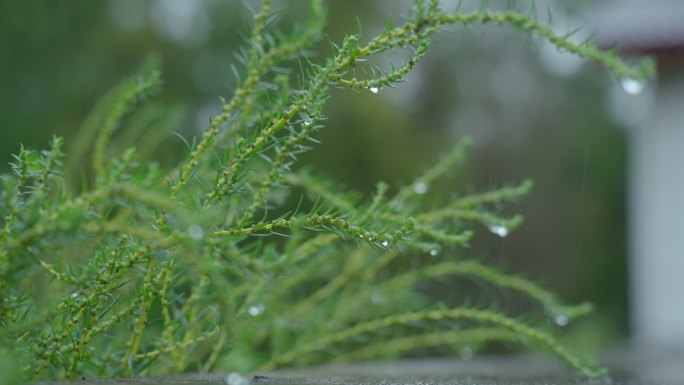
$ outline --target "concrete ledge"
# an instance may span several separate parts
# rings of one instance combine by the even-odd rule
[[[684,352],[658,351],[641,351],[619,351],[606,354],[602,361],[611,371],[611,377],[604,379],[588,379],[579,377],[571,370],[554,359],[537,356],[486,356],[470,360],[432,359],[403,360],[388,362],[373,362],[335,366],[321,366],[302,369],[291,369],[249,374],[239,379],[249,385],[584,385],[684,385]],[[193,374],[152,378],[97,379],[77,381],[71,384],[86,385],[104,385],[109,384],[148,385],[227,384],[227,374]],[[43,382],[38,384],[58,385],[58,383]]]

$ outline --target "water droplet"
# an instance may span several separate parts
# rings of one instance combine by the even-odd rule
[[[369,90],[370,91],[375,94],[377,94],[380,90],[380,88],[376,87],[370,87]]]
[[[625,92],[631,95],[635,95],[640,94],[643,90],[646,84],[642,81],[631,78],[624,78],[620,80],[621,85]]]
[[[73,292],[69,295],[73,298],[77,298],[79,295],[80,294],[76,291]]]
[[[429,185],[423,182],[417,182],[419,183],[415,183],[413,187],[415,193],[421,195],[425,194],[429,189]]]
[[[470,360],[473,356],[473,350],[469,347],[462,347],[464,348],[460,349],[460,358],[463,360]]]
[[[429,254],[432,256],[436,256],[437,255],[439,251],[437,249],[434,249],[430,250]]]
[[[364,235],[363,234],[359,234],[359,238],[364,239]]]
[[[265,305],[262,303],[260,303],[249,307],[248,312],[250,315],[255,317],[260,315],[261,314],[262,314],[265,309]]]
[[[505,237],[509,234],[509,230],[507,227],[500,225],[491,225],[489,226],[488,227],[489,231],[501,237]]]
[[[313,123],[313,119],[307,115],[305,115],[303,119],[303,123],[304,125],[309,126]]]
[[[378,293],[373,293],[371,297],[371,302],[375,305],[380,305],[384,303],[385,303],[385,298],[382,294]]]
[[[192,224],[194,225],[189,226],[187,231],[189,236],[194,240],[201,240],[204,236],[204,231],[202,227],[196,224]]]
[[[231,372],[226,378],[226,383],[229,385],[249,385],[249,382],[250,383],[248,379],[242,375],[236,372]]]
[[[389,243],[387,240],[383,240],[385,241],[381,241],[383,242],[381,243],[383,247],[388,247]]]
[[[567,317],[567,316],[560,314],[556,316],[555,316],[554,320],[557,325],[561,326],[565,326],[567,325],[569,321]]]

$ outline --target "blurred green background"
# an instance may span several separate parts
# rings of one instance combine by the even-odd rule
[[[595,345],[619,340],[627,334],[625,232],[625,132],[612,122],[606,107],[607,96],[618,83],[603,69],[549,49],[534,38],[509,28],[451,27],[436,36],[437,42],[403,85],[377,93],[336,90],[326,108],[327,124],[317,137],[323,142],[302,160],[350,187],[368,192],[379,179],[401,186],[464,136],[472,136],[475,144],[466,166],[452,184],[441,184],[435,196],[482,190],[531,178],[536,182],[532,194],[511,209],[527,217],[523,226],[504,239],[482,229],[467,253],[492,260],[542,282],[570,301],[590,300],[597,305],[597,314],[576,327],[593,333],[576,333]],[[65,136],[67,143],[96,100],[120,80],[132,72],[149,51],[161,54],[165,87],[155,100],[177,113],[168,129],[188,139],[204,130],[208,117],[219,111],[219,97],[230,97],[234,82],[230,66],[250,29],[252,8],[259,8],[256,2],[205,0],[33,0],[7,0],[0,2],[0,167],[4,173],[20,143],[35,150],[45,148],[52,134]],[[332,42],[339,42],[344,34],[361,31],[366,39],[380,32],[390,18],[397,24],[408,11],[408,2],[376,1],[330,1],[329,23],[325,31]],[[283,9],[277,27],[287,30],[306,17],[306,2],[278,2],[276,8]],[[183,156],[184,146],[179,138],[169,133],[167,142],[151,156],[167,164]],[[581,19],[583,1],[551,9],[556,23]],[[323,40],[311,60],[322,60],[330,49]],[[409,56],[396,53],[397,60],[405,61]],[[491,8],[504,6],[490,0]],[[464,2],[464,9],[477,5]]]

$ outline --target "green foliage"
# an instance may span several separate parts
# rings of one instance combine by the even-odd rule
[[[270,31],[270,1],[265,1],[256,16],[237,89],[177,167],[166,171],[152,161],[139,158],[136,148],[115,148],[113,137],[136,107],[161,85],[155,59],[147,60],[138,73],[115,88],[98,103],[69,151],[65,169],[62,138],[53,138],[50,149],[39,154],[21,147],[12,166],[13,174],[2,176],[0,254],[0,353],[14,352],[26,379],[153,375],[190,371],[268,369],[289,365],[395,356],[444,344],[441,353],[481,347],[490,340],[536,345],[555,354],[582,373],[593,376],[603,372],[567,351],[555,340],[543,317],[563,318],[562,324],[590,311],[590,305],[569,306],[560,302],[553,294],[527,280],[460,256],[477,226],[485,225],[502,235],[521,223],[521,217],[503,215],[503,204],[517,200],[532,187],[529,181],[483,193],[458,196],[437,208],[428,198],[430,184],[454,171],[462,161],[469,141],[464,141],[410,183],[395,189],[382,181],[371,198],[349,193],[305,167],[295,167],[298,154],[308,150],[322,124],[331,87],[378,89],[400,82],[425,54],[432,35],[445,25],[478,23],[509,26],[538,35],[562,49],[596,61],[621,77],[641,79],[651,75],[651,65],[632,66],[588,43],[578,45],[517,10],[442,13],[436,2],[415,1],[414,11],[405,25],[387,28],[364,44],[360,35],[347,35],[330,58],[312,63],[305,53],[321,37],[326,13],[320,1],[311,0],[309,21],[286,36]],[[470,278],[525,296],[539,304],[539,313],[521,318],[493,305],[455,307],[433,303],[417,284],[447,276]],[[357,73],[369,73],[363,61],[390,49],[411,51],[409,61],[386,72],[370,66],[371,77],[358,78]],[[294,63],[302,70],[298,75],[286,69]]]

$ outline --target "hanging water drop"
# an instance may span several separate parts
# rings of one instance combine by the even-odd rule
[[[306,126],[310,126],[313,122],[313,120],[310,116],[306,115],[305,115],[303,119],[303,124]]]
[[[415,193],[421,195],[426,194],[429,189],[429,187],[427,183],[421,182],[417,182],[419,183],[415,183],[413,187]]]
[[[204,231],[202,227],[196,224],[192,224],[194,225],[189,226],[187,231],[189,236],[194,240],[201,240],[204,236]]]
[[[255,317],[260,315],[261,314],[262,314],[265,309],[265,305],[262,303],[258,303],[260,304],[253,305],[249,307],[248,312],[250,315]]]
[[[381,241],[383,242],[381,243],[383,247],[388,247],[389,243],[387,240],[383,240],[385,241]]]
[[[509,234],[509,230],[506,226],[498,225],[491,225],[489,226],[488,227],[489,231],[501,237],[505,237]]]
[[[371,302],[375,305],[380,305],[386,302],[385,297],[380,293],[376,293],[373,293],[371,297]]]
[[[644,81],[631,78],[624,78],[620,80],[621,85],[625,92],[631,95],[635,95],[639,94],[644,90],[645,86]]]
[[[226,381],[227,385],[249,385],[249,381],[247,378],[236,372],[232,372],[226,377]]]
[[[73,292],[69,295],[73,298],[77,298],[79,295],[80,294],[76,291]]]
[[[375,94],[377,94],[380,90],[380,88],[376,87],[372,86],[374,87],[370,87],[369,90],[370,91]]]
[[[429,254],[432,256],[434,256],[438,255],[439,251],[437,249],[434,249],[430,250]]]
[[[559,326],[565,326],[568,324],[569,320],[568,320],[567,316],[560,314],[556,316],[555,315],[554,322]]]

